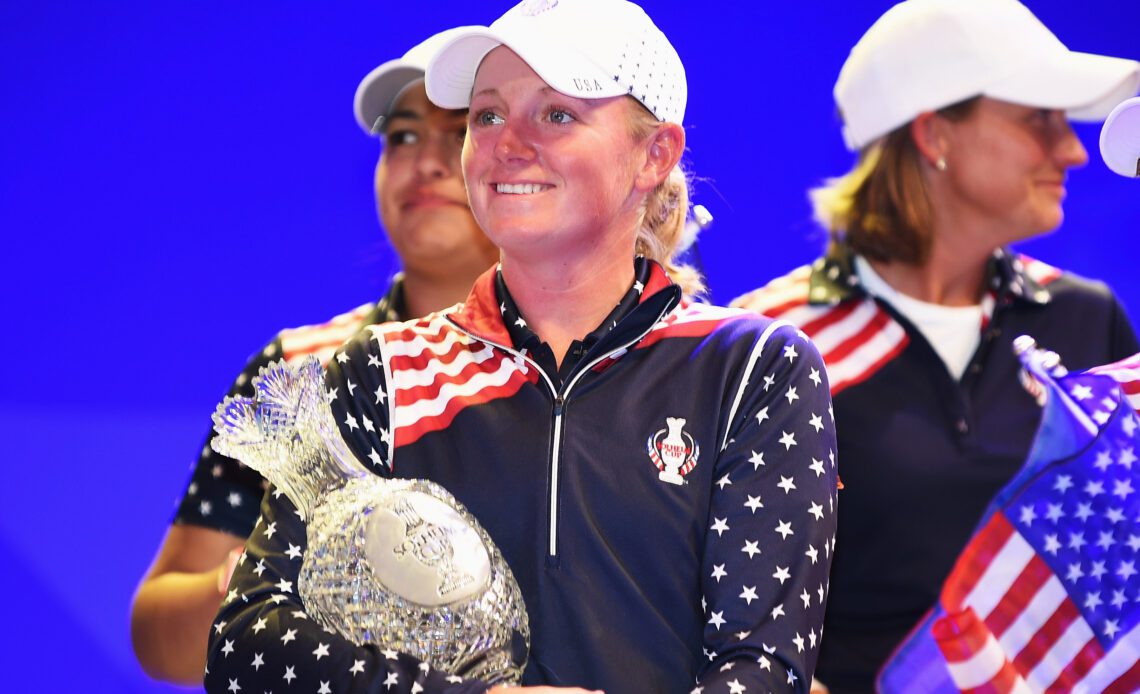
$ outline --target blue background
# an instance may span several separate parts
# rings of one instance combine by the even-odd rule
[[[283,327],[317,321],[378,296],[396,265],[376,221],[370,182],[379,145],[358,131],[351,114],[352,92],[365,72],[447,25],[489,22],[510,4],[425,2],[75,3],[0,1],[0,272],[6,334],[1,342],[0,433],[9,452],[0,489],[0,553],[5,594],[2,690],[133,692],[168,691],[144,677],[131,656],[128,634],[129,598],[153,556],[208,425],[208,415],[249,354]],[[852,161],[842,144],[829,90],[848,49],[889,2],[645,3],[687,63],[690,86],[687,120],[691,168],[702,178],[695,195],[717,219],[700,246],[715,300],[724,302],[815,256],[824,240],[811,223],[804,191],[825,176],[843,173]],[[1060,232],[1023,246],[1032,255],[1112,284],[1135,313],[1140,311],[1132,241],[1140,217],[1140,182],[1112,176],[1096,155],[1097,126],[1079,127],[1093,161],[1071,177],[1066,222]],[[1117,0],[1030,0],[1029,5],[1072,48],[1140,59],[1140,3]]]

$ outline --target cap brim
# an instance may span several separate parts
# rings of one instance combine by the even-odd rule
[[[626,90],[607,76],[592,68],[597,74],[589,74],[580,62],[574,78],[557,68],[558,58],[578,53],[573,44],[557,42],[548,36],[507,35],[488,28],[477,28],[458,36],[440,50],[429,64],[425,81],[428,98],[439,107],[454,109],[469,108],[476,74],[482,61],[490,51],[501,45],[506,46],[531,67],[540,78],[556,91],[576,97],[603,98],[627,94]],[[593,88],[580,90],[575,87],[575,77],[580,81],[588,77]]]
[[[487,53],[503,43],[489,28],[481,27],[473,29],[454,38],[438,51],[429,64],[425,79],[426,90],[429,99],[441,108],[456,109],[469,107],[472,88],[478,66]]]
[[[993,98],[1032,107],[1064,110],[1071,119],[1079,121],[1096,122],[1104,119],[1120,100],[1136,94],[1140,81],[1140,63],[1135,61],[1086,53],[1062,51],[1045,64],[1034,62],[1032,67],[985,89],[984,94]]]
[[[1100,140],[1100,149],[1103,159],[1110,170],[1125,177],[1140,177],[1140,97],[1129,99],[1119,104],[1108,116],[1101,131]]]
[[[354,97],[354,114],[359,125],[366,133],[373,134],[375,126],[380,117],[386,115],[400,92],[410,84],[423,78],[425,73],[422,67],[412,65],[401,59],[386,62],[370,72],[359,84]]]

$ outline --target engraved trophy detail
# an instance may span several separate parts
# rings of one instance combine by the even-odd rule
[[[257,470],[289,498],[307,523],[308,546],[297,583],[306,611],[316,622],[358,644],[369,643],[407,653],[451,674],[493,683],[515,683],[521,676],[530,642],[526,610],[516,581],[497,547],[472,515],[442,487],[427,480],[386,479],[370,473],[345,444],[324,398],[323,371],[314,358],[295,368],[277,361],[254,379],[255,398],[226,398],[215,413],[214,449]]]

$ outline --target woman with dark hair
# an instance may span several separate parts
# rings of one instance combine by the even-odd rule
[[[859,153],[854,170],[811,192],[817,218],[832,235],[826,255],[733,303],[798,324],[820,346],[833,393],[844,493],[819,677],[834,693],[873,691],[875,673],[935,601],[943,581],[990,499],[1023,464],[1040,418],[1040,409],[1019,384],[1012,340],[1023,333],[1061,354],[1070,369],[1112,362],[1137,351],[1137,340],[1123,309],[1108,288],[1010,251],[1009,244],[1049,232],[1060,224],[1067,172],[1086,163],[1088,155],[1067,120],[1099,120],[1138,84],[1137,62],[1070,52],[1023,6],[1013,0],[907,0],[890,9],[862,37],[841,69],[835,91],[848,145]]]

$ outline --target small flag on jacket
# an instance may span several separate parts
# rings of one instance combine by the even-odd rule
[[[1140,356],[1077,374],[1065,374],[1054,355],[1032,347],[1032,341],[1023,344],[1022,360],[1035,392],[1045,403],[1042,423],[1024,468],[995,498],[943,586],[940,601],[881,671],[878,686],[883,693],[1006,692],[1134,692],[1140,690],[1140,460],[1140,429],[1131,396],[1140,404]]]

